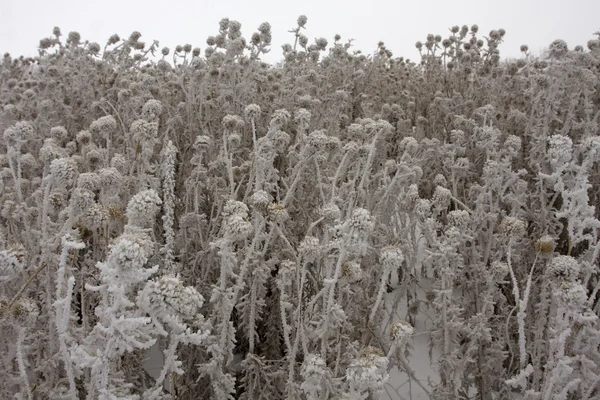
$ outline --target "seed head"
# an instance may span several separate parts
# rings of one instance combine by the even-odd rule
[[[499,226],[499,231],[505,234],[510,237],[516,238],[524,236],[526,231],[525,224],[522,220],[514,217],[505,217],[502,221]]]
[[[563,255],[559,255],[551,260],[546,271],[547,276],[549,276],[552,280],[562,282],[566,281],[570,282],[574,282],[578,278],[580,270],[580,266],[577,260],[570,256]]]
[[[390,333],[391,339],[395,341],[400,344],[404,344],[412,335],[414,331],[414,327],[407,322],[403,321],[400,321],[392,325]]]
[[[304,28],[307,22],[307,17],[304,15],[302,15],[298,17],[297,22],[298,26]]]
[[[552,236],[548,235],[544,235],[537,240],[534,245],[536,251],[541,253],[544,254],[549,254],[553,252],[555,247],[555,240]]]

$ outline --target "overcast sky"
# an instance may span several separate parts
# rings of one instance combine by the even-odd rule
[[[502,57],[518,57],[520,44],[527,44],[534,53],[538,53],[555,39],[563,38],[571,48],[578,44],[585,45],[600,28],[600,0],[473,0],[463,1],[433,0],[406,2],[401,0],[374,0],[354,1],[306,0],[295,2],[287,0],[224,0],[166,1],[106,0],[95,1],[81,0],[0,0],[0,55],[8,51],[13,55],[36,56],[39,40],[50,35],[54,26],[59,26],[65,35],[70,31],[78,31],[84,40],[95,41],[103,45],[111,34],[116,33],[123,37],[135,30],[141,32],[143,41],[159,40],[161,47],[189,43],[204,50],[206,37],[217,34],[219,20],[224,17],[240,21],[244,35],[248,40],[261,22],[268,22],[272,25],[273,43],[268,61],[279,61],[281,57],[281,45],[294,39],[287,31],[295,27],[297,17],[303,14],[308,17],[305,34],[311,41],[316,37],[325,37],[331,43],[335,34],[340,34],[343,41],[353,37],[355,48],[371,55],[381,39],[396,56],[418,59],[414,45],[417,40],[424,40],[428,33],[447,35],[451,25],[478,24],[483,35],[494,29],[504,28],[507,32],[504,43],[500,49]]]

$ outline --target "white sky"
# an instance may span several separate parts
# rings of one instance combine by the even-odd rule
[[[189,43],[204,50],[206,37],[217,34],[219,20],[224,17],[240,21],[244,35],[248,40],[261,22],[269,22],[272,27],[273,45],[267,61],[279,61],[281,57],[281,45],[294,39],[287,31],[295,27],[297,17],[302,14],[308,17],[307,29],[303,32],[312,41],[316,37],[325,37],[332,44],[334,34],[340,34],[343,41],[353,37],[355,48],[369,54],[373,53],[381,39],[395,55],[418,60],[414,44],[418,40],[424,41],[428,33],[447,35],[451,25],[478,24],[482,35],[493,29],[504,28],[507,32],[504,43],[500,49],[502,57],[518,57],[520,44],[527,44],[533,53],[538,53],[555,39],[560,38],[566,41],[571,48],[578,44],[585,46],[594,33],[600,30],[600,0],[457,0],[431,0],[407,2],[400,0],[346,0],[304,0],[300,1],[276,0],[155,1],[119,0],[0,0],[0,55],[8,51],[14,56],[21,55],[32,56],[37,54],[37,46],[41,38],[50,36],[54,26],[59,26],[65,36],[70,31],[78,31],[84,40],[95,41],[103,45],[111,34],[116,33],[125,38],[134,30],[141,32],[143,41],[159,40],[161,47]]]

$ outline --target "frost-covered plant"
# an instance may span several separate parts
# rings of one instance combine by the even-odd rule
[[[57,28],[39,43],[39,57],[0,59],[0,272],[0,398],[68,398],[295,399],[417,397],[440,399],[595,399],[600,392],[598,228],[600,140],[598,134],[600,41],[592,38],[586,48],[555,40],[543,56],[534,57],[524,45],[521,59],[501,59],[499,49],[507,32],[495,28],[485,35],[478,25],[452,26],[446,35],[431,34],[416,45],[422,55],[416,62],[397,56],[381,41],[372,55],[361,54],[339,36],[309,40],[308,18],[300,16],[291,30],[293,41],[283,46],[283,62],[272,66],[263,61],[272,44],[271,26],[264,22],[246,39],[240,22],[224,18],[202,48],[189,43],[160,49],[136,31],[126,36],[113,35],[102,45],[84,40],[78,32],[63,33]]]

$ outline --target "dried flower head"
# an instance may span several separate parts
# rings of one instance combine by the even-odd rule
[[[113,191],[117,190],[122,186],[124,182],[124,178],[122,174],[114,167],[110,167],[106,168],[103,168],[98,171],[99,181],[100,179],[100,185],[104,188],[109,189],[109,191]]]
[[[385,269],[393,270],[397,269],[401,267],[404,260],[404,256],[401,250],[394,246],[387,246],[382,248],[380,254],[380,261],[382,265],[383,265]]]
[[[83,146],[90,144],[92,140],[92,136],[90,132],[87,130],[81,130],[76,136],[76,142]]]
[[[389,377],[387,370],[388,364],[388,360],[380,349],[368,346],[362,350],[358,358],[351,362],[346,371],[346,379],[351,386],[361,391],[371,390],[377,392],[382,390]]]
[[[301,127],[305,130],[308,129],[309,123],[310,123],[311,115],[310,111],[304,108],[300,108],[295,112],[294,117],[294,119],[299,125]]]
[[[564,306],[573,311],[578,311],[585,307],[588,297],[586,288],[579,282],[573,282],[567,281],[560,284],[556,293],[558,298],[562,304]]]
[[[95,230],[104,227],[108,219],[108,215],[105,209],[99,205],[94,203],[90,205],[86,208],[84,213],[81,217],[81,224],[90,230]]]
[[[155,122],[150,122],[146,120],[142,119],[138,119],[132,123],[130,127],[130,131],[132,134],[135,141],[141,144],[144,144],[150,142],[156,138],[158,134],[158,124]]]
[[[253,206],[258,208],[261,209],[266,209],[267,206],[272,203],[272,196],[265,191],[263,190],[259,190],[252,195],[250,201]]]
[[[259,106],[255,104],[251,104],[247,106],[246,105],[244,112],[245,117],[249,120],[253,120],[257,119],[260,115],[261,114],[261,110]]]
[[[18,323],[25,326],[33,326],[35,323],[39,314],[39,309],[36,303],[32,299],[24,297],[20,299],[15,302],[10,310],[10,314],[13,319]]]
[[[56,185],[66,187],[72,184],[74,179],[77,172],[77,164],[70,158],[65,157],[53,160],[50,165],[50,172],[53,178]]]
[[[419,144],[415,138],[411,136],[408,136],[403,138],[399,145],[399,149],[409,155],[414,156],[419,148]]]
[[[116,131],[117,127],[117,123],[114,117],[110,115],[99,118],[90,124],[90,132],[104,136],[112,133]]]
[[[534,243],[535,250],[543,254],[549,254],[553,252],[555,247],[555,240],[552,236],[548,235],[545,235],[541,237]]]
[[[298,247],[298,251],[300,255],[305,262],[314,262],[318,257],[320,253],[320,244],[319,239],[313,236],[306,236],[300,243]]]
[[[571,282],[575,281],[578,277],[580,272],[580,266],[577,260],[570,256],[560,255],[553,258],[549,263],[548,267],[546,271],[547,276],[551,278],[554,281],[562,282],[566,281]]]
[[[108,216],[111,221],[123,221],[125,218],[125,211],[123,207],[119,204],[109,204],[104,207],[104,209]]]
[[[325,130],[319,130],[317,131],[311,132],[307,138],[307,144],[316,150],[332,150],[340,146],[340,140],[336,137],[331,136],[327,135]]]
[[[75,188],[72,193],[71,198],[71,206],[73,210],[76,214],[83,213],[95,202],[95,194],[88,189],[84,188]]]
[[[290,117],[290,115],[288,111],[284,109],[278,109],[273,112],[271,119],[269,128],[273,131],[276,131],[281,129],[289,121]]]
[[[437,174],[434,178],[433,182],[435,185],[440,186],[446,188],[448,184],[446,177],[442,174]]]
[[[19,277],[24,268],[26,252],[24,247],[20,245],[14,245],[16,246],[11,246],[4,250],[0,250],[0,282],[7,281]]]
[[[87,189],[92,192],[97,190],[100,188],[101,182],[100,177],[95,173],[82,173],[78,175],[77,184],[77,188]]]
[[[414,330],[413,326],[407,322],[403,321],[400,321],[392,325],[390,333],[391,339],[400,344],[405,344],[408,340],[413,334]]]
[[[15,146],[20,145],[24,143],[28,140],[34,138],[35,131],[31,123],[25,121],[21,121],[10,127],[5,130],[3,137],[6,142],[7,146]]]
[[[189,322],[199,318],[199,312],[204,302],[203,296],[194,288],[190,286],[185,286],[178,277],[167,275],[156,280],[148,281],[144,287],[139,293],[137,299],[137,303],[140,308],[151,316],[167,323],[171,329],[180,330],[186,328],[181,322]]]
[[[325,360],[319,356],[314,354],[308,354],[305,358],[300,371],[303,381],[300,387],[305,394],[311,398],[318,398],[318,394],[324,391],[325,385],[331,374],[331,372],[327,366]]]
[[[128,168],[129,168],[129,164],[126,158],[121,154],[114,154],[110,162],[110,166],[114,168],[119,172],[122,174],[127,172]],[[102,177],[102,170],[100,170],[99,173]]]
[[[442,186],[438,185],[435,190],[432,199],[432,205],[438,209],[442,210],[447,209],[450,205],[452,199],[452,195],[449,189]]]
[[[322,206],[319,210],[319,215],[324,218],[325,223],[332,223],[338,221],[341,217],[341,211],[339,207],[333,202],[329,202]]]
[[[158,119],[162,112],[162,104],[159,100],[151,99],[146,102],[142,108],[142,114],[147,121],[152,121]]]
[[[67,157],[67,152],[63,148],[59,147],[56,143],[53,138],[49,138],[44,140],[44,144],[40,150],[40,157],[44,163],[50,163],[54,159]]]
[[[95,148],[93,148],[88,151],[86,155],[89,163],[92,167],[96,167],[101,163],[104,158],[105,153],[105,149]]]
[[[513,217],[504,217],[499,226],[499,231],[505,234],[510,237],[515,238],[523,237],[525,235],[526,231],[525,223],[521,220],[517,218]]]
[[[431,205],[432,207],[431,201],[430,201],[426,199],[420,199],[415,202],[414,212],[421,221],[423,221],[431,216],[432,212],[431,211]]]
[[[62,126],[55,126],[50,129],[50,136],[58,142],[62,142],[68,138],[68,131]]]
[[[297,22],[298,26],[304,28],[307,22],[307,17],[304,15],[302,15],[298,17]]]
[[[110,245],[110,251],[108,257],[108,263],[113,267],[123,270],[130,270],[133,272],[138,269],[143,267],[147,263],[149,258],[154,253],[154,244],[146,231],[134,227],[134,229],[128,229],[120,236],[116,239],[115,243]]]
[[[548,143],[549,147],[547,153],[550,163],[553,168],[559,168],[563,166],[571,160],[572,156],[572,149],[573,141],[568,137],[563,135],[557,134],[548,138]]]
[[[580,148],[584,151],[585,157],[587,157],[595,162],[600,162],[600,136],[590,136],[583,141]]]
[[[283,153],[288,145],[289,145],[290,141],[291,140],[290,135],[283,131],[280,130],[275,133],[273,140],[275,146],[278,153]]]
[[[197,150],[204,149],[208,148],[211,145],[212,141],[209,136],[205,135],[200,135],[198,136],[197,136],[195,141],[194,146]]]
[[[287,210],[284,204],[278,203],[272,203],[268,205],[267,210],[269,217],[278,222],[282,222],[286,221],[289,217],[288,211]]]
[[[352,211],[350,219],[348,221],[348,227],[351,232],[355,235],[366,235],[370,233],[374,226],[374,220],[369,211],[363,208],[357,208]]]
[[[491,263],[489,272],[490,272],[492,278],[496,279],[500,279],[505,277],[509,272],[509,267],[507,263],[502,261],[496,260]]]
[[[127,206],[126,214],[130,225],[145,228],[151,227],[154,223],[155,218],[160,208],[162,202],[156,191],[150,189],[138,193],[132,197]]]
[[[470,216],[468,212],[464,210],[453,210],[448,213],[447,220],[449,225],[454,226],[458,228],[463,229],[467,226],[470,221]]]
[[[342,277],[347,279],[348,283],[353,283],[359,281],[363,278],[363,272],[361,267],[359,263],[355,261],[347,261],[342,264]]]
[[[560,58],[566,55],[569,51],[567,44],[564,40],[560,39],[558,39],[553,41],[550,45],[548,49],[549,53],[550,56],[556,58]]]
[[[244,125],[242,118],[236,115],[227,115],[223,118],[222,123],[223,127],[231,131],[235,131],[241,129]]]
[[[223,209],[225,235],[231,239],[236,240],[246,239],[253,231],[253,227],[248,218],[248,208],[245,203],[233,200],[228,200]]]
[[[521,150],[522,142],[520,137],[514,135],[510,135],[505,139],[504,144],[505,148],[511,156],[516,156],[519,152]]]

